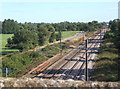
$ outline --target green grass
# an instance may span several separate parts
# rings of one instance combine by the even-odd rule
[[[75,35],[75,34],[81,32],[79,31],[63,31],[62,34],[62,39],[68,38]]]
[[[112,42],[107,42],[106,40],[103,44],[102,42],[102,45],[98,55],[97,58],[94,68],[95,70],[92,75],[92,80],[103,81],[118,81],[118,50],[117,50]]]
[[[20,51],[17,49],[10,49],[6,47],[5,47],[7,43],[7,39],[12,37],[14,35],[12,34],[0,34],[0,39],[1,43],[0,50],[4,55],[5,52],[5,54],[17,51]]]
[[[62,31],[62,39],[68,38],[75,35],[77,33],[82,32],[80,31]],[[56,33],[58,33],[57,31]]]
[[[66,38],[72,37],[73,36],[77,33],[80,33],[82,31],[62,31],[62,40]],[[50,42],[46,41],[45,44],[48,44]],[[57,31],[56,33],[58,33]],[[55,39],[54,41],[56,41]]]
[[[7,48],[5,46],[7,43],[7,39],[12,37],[14,35],[12,34],[0,34],[1,37],[2,35],[2,48]]]

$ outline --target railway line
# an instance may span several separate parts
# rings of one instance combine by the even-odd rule
[[[57,77],[57,78],[59,77],[59,78],[64,79],[69,79],[70,78],[69,75],[71,75],[73,76],[70,77],[72,78],[75,76],[73,75],[72,74],[72,73],[76,73],[76,72],[72,70],[76,70],[76,68],[80,68],[78,66],[78,65],[79,63],[82,64],[78,61],[82,60],[84,58],[85,58],[85,52],[80,55],[78,56],[84,57],[82,59],[78,58],[80,57],[76,58],[76,57],[71,58],[74,59],[78,59],[74,61],[74,60],[73,61],[71,60],[65,63],[57,72],[57,73],[54,73],[56,74],[52,76],[53,79],[55,75],[56,77],[55,78]],[[80,69],[77,70],[79,70],[82,68],[83,68],[84,64],[84,63],[83,61],[82,65],[79,65],[80,66],[82,67]],[[90,47],[88,48],[90,48],[94,45],[90,45]],[[60,77],[59,76],[58,77],[57,76],[58,74],[60,74]],[[88,56],[89,59],[90,55],[90,53]],[[81,49],[81,51],[82,51],[82,50]],[[61,72],[61,70],[62,70],[62,71]],[[65,70],[65,71],[64,72],[64,70]],[[64,76],[63,77],[63,75],[64,75]],[[64,78],[61,78],[62,77]]]
[[[57,79],[67,79],[82,80],[82,75],[84,75],[85,65],[85,46],[83,45],[81,46],[80,46],[75,49],[71,49],[69,54],[63,56],[51,62],[52,61],[48,61],[46,62],[41,66],[37,68],[37,69],[32,72],[31,73],[31,74],[35,74],[36,76],[37,77],[42,78]],[[88,60],[88,68],[92,68],[92,61],[94,60],[95,54],[95,50],[92,50],[92,48],[95,49],[95,48],[99,48],[100,46],[100,41],[104,36],[105,31],[106,33],[105,29],[100,32],[102,33],[97,33],[89,38],[87,38],[91,41],[88,44],[88,56],[87,54]],[[102,34],[104,35],[101,35]]]

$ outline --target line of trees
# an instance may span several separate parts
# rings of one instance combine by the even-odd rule
[[[111,30],[107,35],[107,39],[108,37],[111,41],[112,39],[112,41],[117,49],[118,49],[118,56],[119,54],[117,62],[118,64],[118,80],[120,80],[120,71],[119,73],[120,67],[120,19],[116,19],[114,20],[112,22],[112,19],[109,23],[109,26]]]
[[[19,30],[19,26],[17,22],[17,21],[12,20],[8,19],[8,20],[5,19],[2,24],[2,33],[7,34],[11,34],[18,31]]]
[[[74,23],[65,21],[67,22],[55,23],[29,23],[31,22],[27,23],[28,22],[23,23],[19,23],[16,21],[10,19],[6,20],[6,18],[2,23],[2,33],[5,34],[14,34],[14,36],[13,37],[8,39],[8,42],[7,47],[21,49],[19,50],[24,50],[33,48],[39,45],[43,45],[47,42],[51,43],[55,41],[59,41],[61,36],[60,30],[61,31],[93,31],[99,29],[100,29],[105,25],[107,24],[105,22],[101,23],[99,23],[96,21],[94,21],[86,23],[74,22]]]
[[[2,22],[0,20],[0,35],[2,32]]]
[[[112,19],[109,23],[109,26],[111,30],[108,35],[109,37],[113,39],[114,44],[118,49],[120,54],[120,19],[116,19],[114,20],[112,22]]]
[[[19,23],[16,21],[10,19],[6,20],[6,18],[2,23],[2,33],[5,34],[13,34],[18,31],[24,29],[26,29],[32,31],[37,31],[38,25],[41,25],[47,27],[50,31],[50,29],[54,29],[56,31],[60,31],[58,30],[65,31],[93,31],[97,29],[100,29],[103,25],[107,25],[106,24],[105,22],[99,23],[97,22],[99,21],[94,21],[86,23],[80,22],[66,22],[68,21],[57,23],[32,23],[30,22],[26,23],[28,22],[23,23]]]
[[[37,31],[33,31],[33,30],[31,31],[27,29],[23,29],[16,32],[13,37],[8,39],[8,42],[7,47],[12,48],[16,48],[22,50],[24,50],[34,48],[39,45],[41,46],[45,44],[46,42],[50,42],[50,43],[54,41],[56,38],[56,36],[54,28],[49,27],[49,28],[46,27],[38,24],[37,29]]]

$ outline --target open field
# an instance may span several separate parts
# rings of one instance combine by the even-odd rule
[[[7,48],[5,46],[7,43],[7,39],[12,37],[14,35],[12,34],[0,34],[2,37],[2,48]]]
[[[77,33],[81,31],[62,31],[62,39],[63,39],[73,36]]]
[[[13,34],[0,34],[0,37],[3,39],[0,39],[2,44],[1,43],[0,51],[2,51],[3,55],[5,53],[9,53],[17,51],[20,51],[17,49],[9,49],[6,47],[5,47],[7,43],[7,39],[13,36]]]

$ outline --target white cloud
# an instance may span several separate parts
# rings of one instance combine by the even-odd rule
[[[0,2],[116,2],[120,1],[120,0],[0,0]]]

